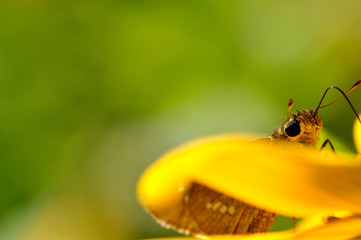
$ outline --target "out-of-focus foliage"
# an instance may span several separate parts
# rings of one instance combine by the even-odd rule
[[[143,169],[167,150],[194,137],[223,132],[244,131],[265,134],[278,125],[287,113],[287,101],[291,96],[295,102],[294,108],[316,107],[326,87],[333,85],[346,89],[361,77],[361,27],[360,2],[356,1],[245,1],[86,1],[4,0],[0,5],[0,239],[130,239],[165,236],[173,234],[157,226],[138,205],[135,196],[136,181]],[[321,111],[326,127],[352,149],[351,131],[354,118],[352,112],[343,100]],[[357,89],[350,97],[356,108],[360,109],[361,92]],[[326,102],[340,95],[336,92],[330,92]]]

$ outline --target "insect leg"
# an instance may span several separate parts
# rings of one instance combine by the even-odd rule
[[[325,147],[328,143],[329,144],[332,150],[332,152],[336,154],[335,148],[333,146],[329,139],[326,139],[320,148],[320,151],[322,151]]]
[[[324,219],[323,220],[324,223],[328,223],[336,221],[341,219],[341,218],[333,216],[329,216]]]
[[[293,227],[294,232],[296,232],[296,218],[294,217],[292,217],[292,221]]]

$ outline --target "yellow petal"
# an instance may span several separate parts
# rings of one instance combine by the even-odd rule
[[[138,182],[137,191],[138,198],[142,204],[151,210],[155,210],[160,209],[171,201],[177,201],[180,194],[188,186],[191,181],[194,181],[194,177],[192,172],[196,172],[196,168],[205,160],[207,159],[210,152],[209,149],[223,148],[223,152],[227,152],[230,145],[231,149],[234,144],[244,144],[249,142],[249,139],[241,137],[237,135],[225,135],[206,138],[204,139],[194,140],[178,147],[167,153],[157,161],[150,166],[143,174]]]
[[[357,118],[355,122],[354,121],[353,134],[354,140],[356,148],[359,153],[361,153],[361,124],[358,120]],[[361,118],[361,115],[360,116]]]
[[[203,239],[214,240],[279,240],[340,240],[355,239],[355,237],[361,236],[361,218],[358,216],[352,216],[344,219],[336,220],[332,222],[304,231],[295,232],[291,230],[279,232],[267,233],[256,234],[248,235],[222,235],[206,237]],[[159,240],[196,240],[200,238],[164,238]]]
[[[308,218],[303,219],[297,223],[297,231],[298,233],[301,232],[309,231],[310,229],[318,227],[326,224],[329,220],[326,219],[329,219],[331,217],[335,218],[333,219],[342,218],[347,218],[352,216],[353,214],[349,212],[345,211],[341,212],[338,212],[326,214],[315,215]]]
[[[304,232],[297,233],[294,239],[315,239],[319,240],[324,239],[331,240],[335,240],[352,239],[356,237],[361,235],[361,218],[358,216],[352,216],[347,218],[333,221],[326,225],[314,228]]]
[[[228,136],[219,136],[197,140],[175,149],[164,156],[147,170],[140,180],[138,187],[138,195],[142,204],[151,211],[158,211],[171,202],[178,201],[183,198],[182,193],[193,180],[225,194],[252,204],[256,206],[290,216],[303,217],[316,214],[340,211],[349,211],[355,213],[361,213],[361,166],[349,160],[347,156],[338,153],[339,159],[331,154],[326,155],[297,146],[290,145],[284,146],[274,145],[264,145],[257,142],[251,142],[239,135],[232,135]]]

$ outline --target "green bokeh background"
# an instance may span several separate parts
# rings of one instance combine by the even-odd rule
[[[287,114],[287,100],[292,97],[295,103],[294,108],[316,107],[325,89],[332,84],[346,90],[361,77],[361,1],[214,1],[143,1],[86,1],[2,0],[0,6],[0,239],[91,239],[135,239],[176,235],[158,226],[140,207],[135,196],[136,181],[143,170],[165,151],[195,137],[226,132],[248,132],[265,134],[277,126]],[[344,99],[321,111],[325,127],[344,145],[353,151],[352,126],[355,117]],[[349,96],[356,109],[361,109],[361,92],[357,90]],[[331,90],[325,101],[331,101],[341,94]]]

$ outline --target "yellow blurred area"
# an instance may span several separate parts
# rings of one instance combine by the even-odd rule
[[[160,158],[145,171],[138,184],[138,196],[140,201],[152,213],[156,216],[163,216],[172,212],[179,214],[176,208],[183,206],[184,197],[193,182],[201,184],[224,194],[244,201],[257,207],[292,217],[308,217],[322,213],[326,214],[344,211],[355,213],[361,212],[359,197],[361,186],[361,167],[355,160],[355,155],[348,155],[339,153],[339,155],[329,154],[288,142],[254,141],[241,135],[233,134],[231,135],[216,135],[191,141],[172,150]]]
[[[162,154],[185,141],[201,136],[231,132],[245,132],[263,135],[274,129],[287,116],[287,100],[292,97],[294,101],[294,109],[316,107],[325,89],[332,84],[346,90],[360,77],[361,29],[360,2],[356,1],[250,1],[142,1],[111,0],[99,1],[61,1],[27,0],[27,1],[0,1],[0,239],[136,239],[177,235],[158,226],[142,208],[135,197],[136,183],[143,170]],[[319,112],[328,131],[321,141],[331,135],[336,149],[348,149],[353,152],[352,128],[355,117],[345,101],[341,100]],[[357,89],[348,95],[356,109],[360,111],[361,92]],[[340,96],[338,92],[330,91],[325,100],[325,104]],[[293,225],[288,220],[278,230]]]

